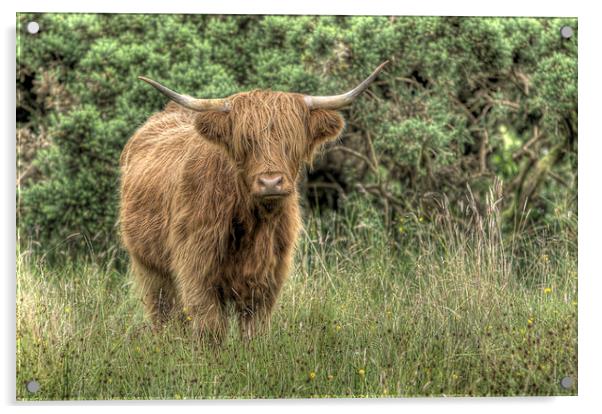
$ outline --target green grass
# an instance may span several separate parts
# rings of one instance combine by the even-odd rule
[[[268,333],[245,345],[238,337],[235,325],[221,348],[195,343],[186,327],[174,322],[156,335],[151,332],[128,276],[87,258],[59,267],[47,265],[39,256],[22,251],[18,257],[17,328],[17,398],[21,400],[74,399],[154,399],[420,396],[575,395],[578,387],[565,390],[559,384],[563,377],[577,378],[577,270],[576,223],[569,220],[537,232],[518,231],[513,239],[502,237],[496,210],[484,218],[473,211],[468,231],[445,216],[428,220],[409,216],[396,226],[395,234],[384,230],[376,211],[366,208],[351,208],[344,214],[309,217],[299,247],[295,268],[282,293]],[[24,384],[35,378],[41,385],[39,393],[29,394]]]

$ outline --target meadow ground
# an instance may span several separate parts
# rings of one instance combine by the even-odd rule
[[[245,345],[238,337],[235,322],[221,349],[195,343],[185,325],[173,323],[157,334],[151,333],[127,274],[110,264],[98,263],[92,255],[58,267],[48,265],[41,255],[21,250],[17,258],[17,400],[255,398],[548,395],[575,395],[577,391],[577,262],[576,219],[564,217],[551,227],[534,231],[515,231],[513,237],[502,235],[497,211],[485,216],[472,213],[470,230],[462,230],[449,220],[427,220],[420,217],[407,217],[396,225],[395,234],[385,230],[374,209],[352,208],[343,215],[309,216],[300,241],[295,268],[282,293],[268,333]],[[26,383],[36,379],[42,388],[36,393],[27,392]],[[575,383],[564,389],[559,382],[569,376]]]

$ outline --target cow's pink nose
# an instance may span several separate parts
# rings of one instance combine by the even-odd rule
[[[280,198],[289,195],[291,191],[289,187],[286,179],[283,174],[277,173],[273,173],[269,174],[262,174],[257,177],[253,186],[253,191],[254,195],[263,198]]]
[[[276,176],[262,176],[258,177],[258,182],[260,190],[264,193],[279,192],[282,190],[283,178],[280,174]]]

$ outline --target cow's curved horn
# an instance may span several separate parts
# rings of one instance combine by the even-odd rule
[[[140,75],[138,79],[142,80],[148,83],[170,99],[179,104],[189,109],[196,111],[219,111],[226,112],[230,110],[230,105],[227,99],[220,98],[218,99],[199,99],[186,95],[182,95],[175,92],[153,80]]]
[[[349,104],[366,89],[375,79],[389,61],[387,60],[379,65],[370,76],[353,89],[341,95],[325,96],[312,96],[308,95],[304,96],[305,102],[309,109],[338,109]]]

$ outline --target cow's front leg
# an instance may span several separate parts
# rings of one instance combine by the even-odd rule
[[[259,333],[267,332],[269,329],[271,314],[266,308],[255,306],[247,306],[238,310],[240,334],[241,338],[245,341],[249,341]]]
[[[258,288],[250,287],[247,291],[245,296],[236,301],[236,308],[238,316],[240,333],[242,339],[248,341],[258,334],[269,330],[272,311],[276,300],[276,292],[272,289]]]
[[[148,266],[143,263],[144,262],[132,255],[132,270],[137,287],[140,291],[145,309],[145,313],[149,316],[154,330],[158,330],[163,327],[171,315],[177,301],[177,295],[170,276]]]
[[[183,311],[187,320],[191,325],[193,331],[196,337],[200,339],[207,339],[218,345],[222,342],[227,333],[228,325],[228,320],[224,302],[219,290],[211,286],[198,286],[195,288],[190,288],[186,291],[182,291],[182,297]]]
[[[173,270],[176,277],[176,283],[184,315],[197,338],[211,340],[215,343],[221,343],[226,335],[228,327],[228,321],[223,290],[220,284],[221,273],[218,264],[218,260],[215,256],[214,240],[210,240],[200,237],[211,233],[201,226],[197,237],[190,236],[177,251],[173,261]]]

